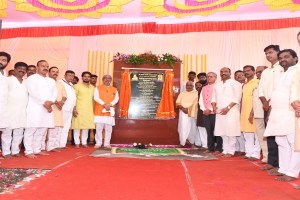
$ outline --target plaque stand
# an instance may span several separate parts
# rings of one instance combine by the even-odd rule
[[[132,119],[123,119],[116,117],[116,126],[113,127],[113,132],[111,142],[113,144],[129,144],[135,142],[147,143],[166,145],[179,145],[179,136],[177,131],[178,123],[178,111],[176,108],[176,118],[168,120],[162,120],[154,119],[156,120]],[[157,72],[156,68],[157,69],[172,69],[169,65],[163,64],[159,66],[151,65],[147,64],[139,65],[133,65],[122,62],[116,61],[114,63],[113,85],[118,89],[120,93],[121,83],[121,74],[124,68],[134,68],[141,69],[141,71],[144,69],[149,69],[146,71],[153,72]],[[175,63],[173,68],[174,76],[174,87],[180,88],[180,71],[181,63]],[[176,100],[178,96],[180,91],[178,93],[174,93],[174,106]]]

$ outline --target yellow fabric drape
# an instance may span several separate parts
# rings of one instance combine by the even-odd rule
[[[119,117],[126,118],[128,118],[128,112],[130,103],[131,91],[130,73],[128,69],[125,69],[121,76],[122,79],[120,93],[119,110]]]
[[[167,70],[165,73],[165,79],[162,91],[162,97],[157,110],[156,117],[156,118],[161,119],[171,119],[175,118],[176,114],[174,110],[174,106],[173,95],[174,97],[173,90],[173,83],[174,73],[171,71]]]

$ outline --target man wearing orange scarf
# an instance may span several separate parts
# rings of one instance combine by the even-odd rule
[[[96,133],[95,137],[96,143],[95,148],[100,148],[102,145],[102,133],[104,127],[105,129],[104,147],[109,148],[110,146],[110,141],[112,132],[112,128],[115,124],[115,106],[117,103],[119,99],[117,88],[111,86],[112,77],[109,75],[104,75],[102,79],[103,84],[95,88],[94,95],[95,104],[94,107],[94,121],[96,125]]]

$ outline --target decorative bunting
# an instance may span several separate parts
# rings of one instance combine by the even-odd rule
[[[240,5],[260,1],[258,0],[208,0],[204,1],[194,0],[141,0],[146,5],[142,8],[144,12],[151,12],[156,13],[156,17],[175,16],[179,18],[192,15],[198,15],[207,16],[216,12],[217,11],[228,11],[237,10]]]
[[[265,0],[265,4],[270,6],[271,11],[272,10],[276,10],[289,9],[291,11],[295,11],[300,10],[300,0],[286,0],[282,1],[274,0]]]
[[[40,16],[45,18],[50,17],[56,17],[58,16],[69,19],[74,19],[83,16],[93,18],[100,18],[102,15],[102,13],[111,13],[122,12],[122,6],[132,1],[133,0],[10,0],[16,2],[16,10],[26,12],[36,12]],[[0,3],[0,11],[1,9],[1,1]]]
[[[5,10],[7,8],[7,4],[6,0],[1,0],[0,3],[0,18],[3,18],[7,16],[7,14]]]

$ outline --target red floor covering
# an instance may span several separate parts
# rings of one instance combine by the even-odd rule
[[[265,172],[259,170],[259,166],[252,162],[239,158],[222,159],[214,161],[188,161],[152,160],[121,158],[97,158],[86,156],[95,149],[90,148],[86,149],[75,149],[71,148],[59,153],[52,153],[48,156],[31,159],[21,158],[23,159],[2,160],[2,167],[15,167],[24,168],[28,167],[41,168],[52,168],[53,170],[44,176],[33,181],[17,190],[12,194],[0,195],[1,200],[11,199],[38,200],[66,200],[70,199],[75,200],[79,199],[112,200],[144,200],[153,199],[158,200],[162,199],[171,200],[203,200],[238,200],[300,200],[300,190],[294,189],[292,185],[300,185],[299,180],[288,183],[279,182]]]

